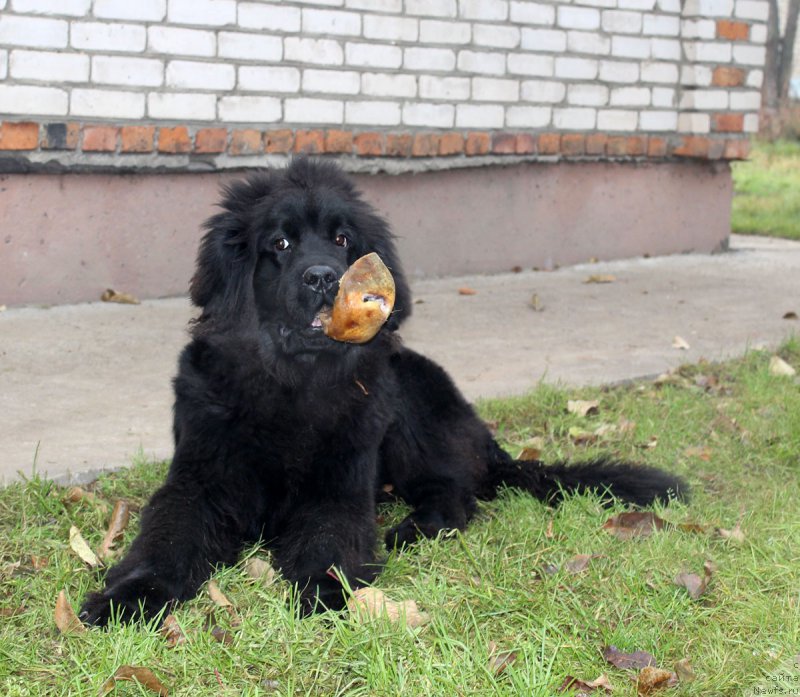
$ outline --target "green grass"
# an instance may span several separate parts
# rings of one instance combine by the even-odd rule
[[[754,141],[750,160],[732,164],[735,194],[732,209],[732,230],[737,233],[758,234],[796,239],[800,239],[800,141],[778,141],[773,143]]]
[[[608,666],[600,652],[610,643],[625,651],[646,650],[666,669],[685,656],[691,659],[698,680],[664,691],[664,695],[753,695],[752,686],[797,661],[800,645],[800,385],[796,379],[770,376],[767,353],[753,351],[740,361],[684,367],[672,384],[641,383],[619,388],[566,390],[544,385],[527,397],[481,404],[482,415],[498,424],[499,438],[514,453],[535,438],[544,440],[544,459],[586,457],[602,451],[676,471],[688,478],[694,490],[691,503],[657,510],[669,522],[706,524],[708,533],[669,528],[646,539],[621,541],[600,529],[606,518],[622,509],[603,509],[594,497],[572,497],[556,511],[511,490],[487,505],[466,532],[422,543],[414,550],[391,556],[376,585],[394,599],[414,599],[432,619],[416,630],[382,621],[365,624],[343,614],[297,620],[290,607],[291,588],[280,579],[268,586],[248,579],[240,565],[219,571],[215,578],[242,618],[238,627],[204,593],[175,612],[190,641],[171,649],[152,626],[132,625],[62,637],[54,627],[53,608],[58,591],[65,588],[73,605],[101,582],[68,548],[68,528],[75,523],[94,548],[100,544],[109,516],[93,502],[64,505],[62,489],[38,478],[0,492],[0,695],[97,695],[101,685],[122,664],[144,665],[153,670],[174,695],[553,695],[567,674],[589,681],[607,672],[618,696],[636,694],[627,672]],[[99,498],[143,503],[165,473],[165,465],[140,463],[130,470],[101,478],[94,487]],[[705,596],[693,601],[672,580],[683,569],[699,573],[708,558],[718,566]],[[613,433],[592,446],[575,446],[567,435],[571,425],[591,429],[625,420],[636,422],[634,429]],[[600,399],[600,414],[583,418],[566,413],[566,400],[575,397]],[[517,654],[516,662],[497,676],[489,669],[489,643]],[[563,566],[573,555],[599,554],[584,573],[570,574]],[[207,630],[209,614],[234,637],[230,645],[215,642]],[[719,538],[713,527],[733,528],[739,519],[746,539],[740,543]],[[781,348],[783,359],[800,369],[800,340]],[[380,510],[386,526],[404,513],[399,505]],[[119,686],[118,695],[149,695],[133,682]],[[137,525],[135,515],[122,546],[130,541]],[[34,568],[32,556],[48,560],[43,568]],[[656,447],[642,447],[656,437]]]

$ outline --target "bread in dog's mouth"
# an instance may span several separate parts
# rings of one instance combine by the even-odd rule
[[[356,260],[348,269],[340,280],[339,289],[332,307],[323,309],[314,319],[312,326],[321,326],[328,337],[335,340],[350,343],[365,343],[374,337],[388,318],[393,308],[395,299],[395,286],[393,276],[377,254],[371,253]]]

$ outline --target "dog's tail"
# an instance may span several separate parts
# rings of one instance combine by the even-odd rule
[[[549,465],[537,460],[514,460],[496,445],[496,454],[486,476],[478,487],[478,499],[489,500],[495,498],[499,487],[506,486],[522,489],[539,499],[551,503],[557,503],[564,494],[573,493],[595,492],[601,495],[608,495],[621,501],[640,506],[647,506],[657,501],[666,503],[671,499],[684,500],[688,498],[688,485],[679,477],[652,467],[617,461],[607,457],[571,464],[561,462]]]

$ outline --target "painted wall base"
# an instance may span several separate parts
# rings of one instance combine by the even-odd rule
[[[513,268],[552,268],[586,261],[689,252],[715,252],[726,248],[730,230],[731,178],[728,164],[692,160],[660,163],[536,163],[395,175],[353,174],[366,197],[391,223],[409,276],[423,277],[507,271]],[[7,174],[0,177],[0,305],[59,304],[97,300],[106,287],[131,293],[143,299],[186,294],[203,221],[214,212],[220,186],[243,172],[178,174]]]

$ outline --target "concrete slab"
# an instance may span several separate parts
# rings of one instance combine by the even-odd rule
[[[552,271],[426,280],[415,283],[415,313],[402,332],[407,344],[443,364],[470,399],[523,393],[541,380],[580,384],[606,383],[656,374],[685,361],[724,359],[757,345],[775,345],[800,328],[800,323],[781,319],[788,310],[800,313],[800,242],[733,236],[731,252],[717,255],[685,255],[584,265]],[[0,481],[7,482],[34,470],[61,479],[89,477],[100,469],[124,466],[139,452],[158,459],[170,457],[171,381],[192,311],[186,299],[166,299],[130,306],[95,303],[39,309],[10,309],[0,314]],[[616,282],[601,285],[583,283],[590,274],[614,274]],[[676,334],[690,343],[688,352],[671,347]],[[542,310],[537,312],[529,304],[535,293]],[[461,286],[478,291],[473,295],[459,295]]]

